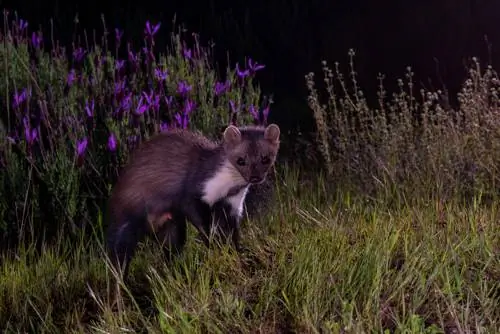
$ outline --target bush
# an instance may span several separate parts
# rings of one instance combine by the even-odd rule
[[[227,68],[224,75],[219,75],[211,56],[212,50],[200,44],[197,34],[188,41],[181,32],[171,33],[171,42],[165,53],[156,54],[155,37],[162,24],[145,22],[143,46],[139,47],[130,42],[126,43],[120,30],[115,28],[112,41],[102,38],[100,42],[76,38],[70,50],[61,47],[57,42],[51,41],[52,47],[47,47],[48,39],[39,31],[28,33],[28,22],[16,17],[11,21],[11,15],[4,11],[5,29],[1,32],[0,61],[3,67],[0,73],[0,92],[2,99],[0,154],[1,169],[0,230],[4,240],[14,242],[25,235],[29,225],[32,238],[42,236],[45,231],[50,238],[60,231],[74,232],[96,223],[96,218],[103,207],[120,168],[127,160],[128,154],[141,141],[159,132],[178,127],[199,130],[215,139],[229,123],[265,123],[270,106],[260,104],[260,88],[254,82],[255,73],[265,67],[248,58],[244,66],[236,64],[236,68]]]
[[[354,50],[349,53],[351,71],[349,75],[353,86],[349,86],[337,62],[333,70],[323,61],[324,94],[317,90],[313,72],[305,76],[309,94],[308,102],[317,124],[317,141],[327,173],[334,185],[352,188],[358,193],[374,196],[381,193],[387,197],[398,196],[408,197],[433,196],[448,198],[455,195],[468,199],[474,194],[491,197],[496,196],[499,179],[498,167],[500,162],[499,99],[499,78],[491,66],[483,70],[475,57],[458,97],[458,109],[453,109],[446,93],[439,91],[416,91],[411,68],[407,68],[405,79],[398,79],[399,90],[389,97],[383,86],[384,76],[379,75],[378,103],[376,107],[369,106],[362,90],[357,83],[354,65]]]

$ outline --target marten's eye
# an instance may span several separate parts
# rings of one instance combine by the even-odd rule
[[[246,162],[245,163],[245,159],[240,157],[240,158],[237,159],[236,163],[240,166],[244,166]]]
[[[270,158],[267,156],[265,156],[261,158],[261,163],[265,165],[269,164],[270,162]]]

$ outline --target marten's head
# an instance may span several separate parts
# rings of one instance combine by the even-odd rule
[[[280,144],[280,128],[275,124],[271,124],[266,127],[250,126],[237,128],[239,127],[231,125],[226,128],[223,135],[223,144],[226,156],[231,164],[241,175],[247,183],[258,184],[263,182],[276,159]]]

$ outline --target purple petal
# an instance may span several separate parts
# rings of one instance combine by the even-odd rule
[[[231,100],[229,101],[232,112],[234,113],[238,112],[238,108],[235,103],[235,102]]]
[[[115,66],[116,70],[120,71],[124,66],[125,62],[124,60],[117,60]]]
[[[247,70],[241,71],[239,67],[239,65],[237,62],[236,67],[236,71],[238,76],[242,78],[243,78],[249,75],[249,70]]]
[[[72,68],[68,74],[67,80],[67,84],[70,86],[71,86],[75,80],[75,76],[76,76],[74,68],[73,70]]]
[[[107,145],[109,150],[113,152],[116,150],[117,144],[115,135],[112,132],[108,139],[108,143]]]
[[[270,108],[268,105],[267,107],[263,109],[263,114],[264,120],[267,120],[270,109]]]
[[[183,124],[182,117],[179,113],[176,113],[174,117],[175,117],[176,120],[180,127],[181,125],[181,128]]]
[[[117,28],[115,28],[115,37],[117,42],[120,43],[121,39],[123,35],[123,31],[121,31]]]
[[[252,116],[255,120],[259,120],[259,113],[257,109],[252,105],[249,107],[249,111]]]
[[[188,99],[185,103],[184,112],[186,114],[190,114],[195,107],[195,103],[192,101]]]
[[[85,152],[87,147],[88,141],[88,139],[86,137],[81,140],[82,141],[77,142],[77,152],[78,156],[82,156]]]
[[[154,28],[152,35],[156,34],[160,28],[161,24],[162,23],[158,23]]]
[[[94,100],[92,100],[89,105],[89,102],[86,103],[85,109],[88,116],[88,117],[92,117],[94,113]]]

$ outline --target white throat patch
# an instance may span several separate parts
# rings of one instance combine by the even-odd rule
[[[231,205],[231,214],[232,216],[240,218],[242,216],[243,212],[243,206],[245,198],[249,188],[249,184],[247,186],[243,188],[236,194],[226,199],[226,202]]]
[[[202,193],[202,200],[211,206],[221,199],[226,197],[231,189],[241,186],[247,185],[247,182],[230,162],[226,161],[216,172],[214,176],[207,180],[203,186]],[[232,206],[234,210],[238,211],[244,200],[248,187],[245,187],[237,194],[228,198],[228,203]]]

